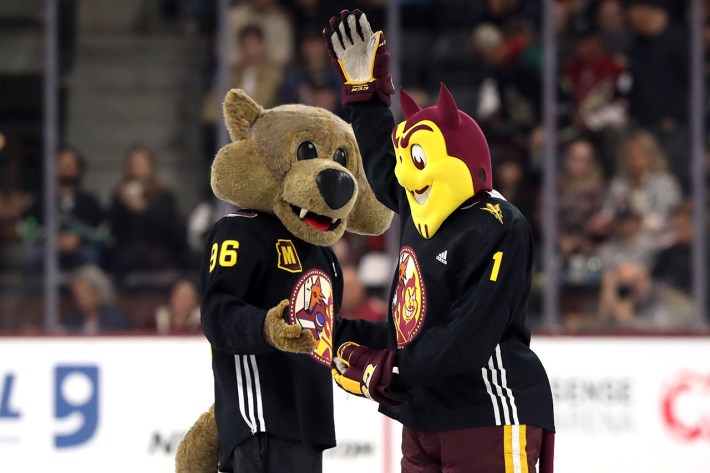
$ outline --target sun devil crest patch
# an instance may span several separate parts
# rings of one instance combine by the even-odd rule
[[[279,239],[277,242],[276,247],[278,255],[278,262],[277,264],[278,268],[293,273],[297,273],[302,272],[302,266],[294,244],[291,240],[285,240]]]
[[[302,328],[310,330],[317,341],[316,349],[310,355],[322,364],[330,367],[332,358],[333,298],[333,291],[331,282],[326,274],[318,270],[310,270],[300,278],[294,289],[291,297],[289,314],[291,324],[298,322]]]
[[[401,251],[398,264],[398,285],[392,303],[392,310],[397,336],[397,344],[400,349],[414,339],[421,329],[425,318],[426,308],[426,296],[420,268],[414,251],[410,247],[404,246]]]

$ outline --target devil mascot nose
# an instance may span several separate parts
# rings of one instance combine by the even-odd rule
[[[322,171],[317,175],[316,180],[317,185],[322,196],[326,203],[331,209],[336,210],[341,208],[351,200],[354,192],[354,184],[353,180],[348,173],[335,169],[327,169]]]

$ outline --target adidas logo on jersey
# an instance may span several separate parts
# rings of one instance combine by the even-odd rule
[[[445,251],[437,255],[436,258],[438,261],[446,265],[447,263],[447,256],[448,250]]]

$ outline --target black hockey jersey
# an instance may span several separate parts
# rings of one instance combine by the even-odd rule
[[[396,408],[381,408],[381,412],[413,429],[436,431],[483,426],[529,424],[553,431],[554,423],[550,385],[542,364],[529,347],[530,332],[525,323],[526,308],[531,285],[532,241],[529,225],[518,209],[494,192],[466,203],[450,215],[432,238],[424,239],[415,228],[404,189],[397,182],[394,174],[395,158],[391,138],[394,122],[389,109],[379,101],[347,106],[362,155],[368,179],[379,200],[400,215],[401,229],[400,255],[391,290],[389,347],[398,349],[396,363],[399,371],[392,388],[408,393],[409,401]]]
[[[386,343],[386,328],[371,323],[365,331],[361,321],[337,321],[335,316],[342,300],[342,281],[337,260],[330,248],[311,245],[296,238],[272,215],[241,210],[221,218],[210,230],[202,263],[201,282],[203,297],[201,309],[203,330],[212,347],[212,360],[215,383],[215,414],[220,440],[220,465],[230,469],[233,449],[239,443],[257,432],[268,432],[279,437],[309,443],[321,448],[335,446],[332,387],[330,371],[335,329],[347,339],[356,339],[384,347]],[[288,320],[312,331],[319,344],[311,355],[290,354],[279,351],[267,344],[263,336],[263,324],[267,311],[286,298],[290,301]]]

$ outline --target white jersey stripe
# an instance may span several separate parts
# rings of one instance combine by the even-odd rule
[[[254,414],[254,395],[252,389],[252,379],[253,375],[250,371],[246,356],[242,356],[242,362],[246,376],[246,386],[248,406],[248,413],[251,420],[252,433],[258,432],[258,427]]]
[[[492,372],[492,382],[496,389],[497,395],[501,402],[502,406],[504,420],[506,425],[510,425],[512,423],[510,421],[509,408],[506,396],[504,395],[500,385],[497,381],[497,370],[495,366],[493,356],[489,360],[489,367]]]
[[[242,373],[241,355],[234,355],[235,363],[235,368],[237,380],[237,386],[239,407],[241,415],[245,422],[252,431],[254,431],[254,427],[249,416],[247,416],[245,408],[245,404],[244,393],[245,390],[244,385],[244,381]]]
[[[511,389],[507,385],[507,380],[506,371],[503,364],[501,352],[500,345],[497,345],[495,351],[498,365],[500,369],[501,374],[502,386],[506,392],[509,399],[512,412],[512,416],[513,424],[519,424],[516,405],[515,401],[514,396]]]
[[[489,394],[493,406],[496,425],[501,425],[500,414],[497,401],[495,396],[492,390],[491,385],[488,379],[488,371],[485,367],[481,369],[482,377],[486,387],[487,393]]]
[[[254,375],[255,379],[255,387],[257,406],[257,411],[260,427],[260,431],[266,432],[266,427],[264,419],[263,407],[261,391],[259,371],[257,366],[255,356],[250,354],[250,360]]]

